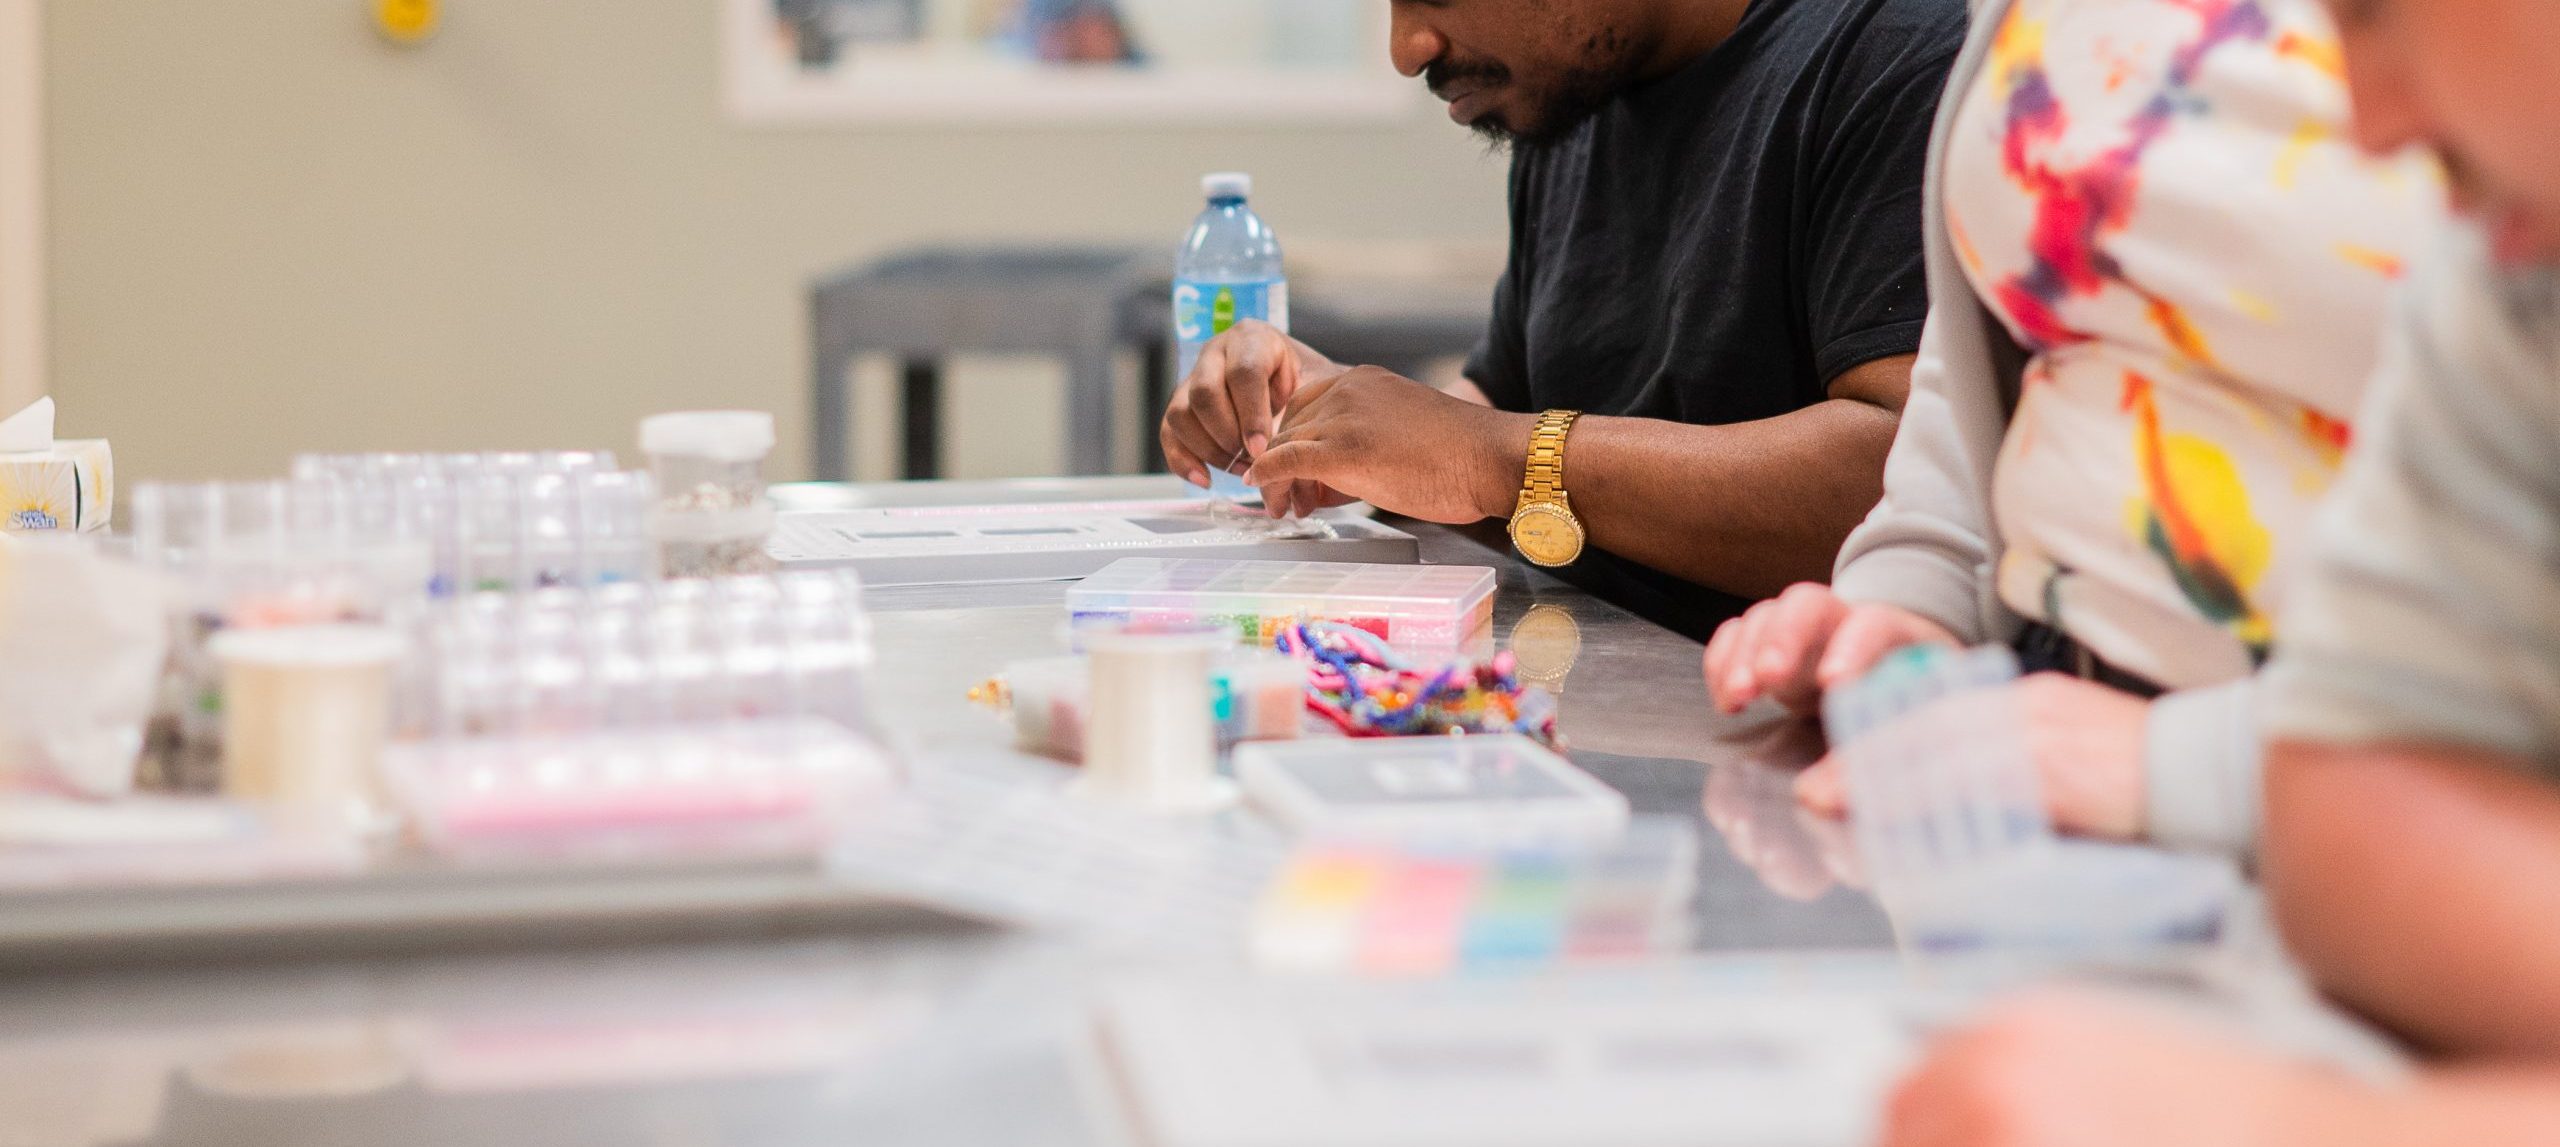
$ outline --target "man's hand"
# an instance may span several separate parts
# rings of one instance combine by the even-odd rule
[[[2120,840],[2139,840],[2148,827],[2145,749],[2149,702],[2102,685],[2058,674],[2036,674],[2006,688],[2015,692],[2014,708],[2023,720],[2028,751],[2053,821],[2063,831]],[[1820,815],[1838,817],[1853,813],[1836,751],[1797,779],[1796,794],[1806,807]]]
[[[1535,418],[1491,410],[1375,367],[1361,367],[1302,387],[1290,403],[1279,432],[1245,478],[1264,492],[1265,504],[1273,515],[1302,514],[1345,501],[1364,500],[1388,512],[1439,523],[1462,525],[1509,514],[1522,483]]]
[[[2378,1098],[2346,1081],[2258,1053],[2235,1041],[2154,1013],[2132,1002],[2050,994],[2004,1005],[1979,1025],[1942,1039],[1919,1068],[1902,1082],[1888,1104],[1882,1147],[2262,1147],[2294,1144],[2338,1147]]]
[[[1817,712],[1823,691],[1864,675],[1892,651],[1912,644],[1960,644],[1944,626],[1896,606],[1847,604],[1825,585],[1803,582],[1720,627],[1706,650],[1705,675],[1711,697],[1725,713],[1738,713],[1763,696],[1772,697],[1796,713]]]
[[[1339,374],[1343,368],[1267,323],[1248,319],[1219,335],[1203,349],[1195,368],[1173,397],[1159,432],[1168,470],[1197,486],[1208,486],[1210,467],[1236,472],[1267,449],[1278,414],[1304,386]]]

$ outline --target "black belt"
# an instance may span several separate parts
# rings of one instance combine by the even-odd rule
[[[2104,685],[2147,700],[2159,697],[2168,691],[2145,678],[2112,665],[2064,632],[2043,623],[2028,622],[2015,644],[2025,673],[2055,672]]]

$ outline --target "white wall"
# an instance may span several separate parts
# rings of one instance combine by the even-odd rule
[[[942,242],[1173,241],[1196,207],[1196,174],[1232,165],[1259,173],[1261,205],[1285,237],[1499,239],[1503,165],[1426,107],[1392,128],[753,131],[723,121],[711,0],[449,0],[443,35],[419,49],[395,49],[372,36],[356,0],[260,0],[181,6],[133,0],[49,0],[46,6],[52,379],[68,435],[112,437],[126,476],[252,475],[276,470],[295,449],[435,449],[629,444],[633,422],[654,409],[707,405],[772,407],[786,420],[780,476],[804,467],[805,284],[812,276],[909,245]],[[1024,472],[1052,466],[1051,393],[1036,370],[964,370],[954,455],[962,473]],[[857,447],[866,472],[881,473],[887,459]]]

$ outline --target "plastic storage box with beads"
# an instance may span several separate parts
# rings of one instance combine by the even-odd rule
[[[1369,632],[1407,652],[1456,650],[1490,626],[1496,572],[1486,567],[1385,565],[1131,558],[1113,564],[1070,590],[1066,602],[1075,625],[1128,622],[1205,623],[1234,628],[1240,643],[1270,645],[1287,628],[1303,621],[1329,621]]]

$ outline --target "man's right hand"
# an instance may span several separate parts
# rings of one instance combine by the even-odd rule
[[[1853,605],[1843,601],[1827,586],[1804,582],[1718,628],[1705,653],[1705,678],[1712,699],[1725,712],[1738,713],[1764,696],[1800,713],[1816,712],[1824,691],[1864,675],[1892,651],[1918,643],[1961,644],[1944,626],[1897,606]]]
[[[1212,468],[1240,474],[1266,451],[1280,414],[1300,389],[1343,373],[1343,368],[1264,321],[1246,319],[1218,336],[1203,349],[1195,368],[1174,394],[1159,433],[1168,470],[1197,486],[1208,486]]]

